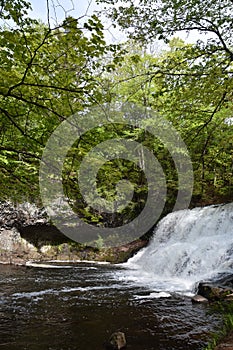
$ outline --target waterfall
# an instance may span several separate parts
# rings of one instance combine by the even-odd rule
[[[199,281],[217,278],[220,274],[233,273],[233,203],[230,204],[211,206],[189,210],[181,210],[170,214],[163,218],[157,226],[149,245],[132,258],[126,263],[126,267],[129,268],[129,279],[133,279],[144,284],[146,283],[152,285],[158,290],[181,291],[192,291],[195,285]]]

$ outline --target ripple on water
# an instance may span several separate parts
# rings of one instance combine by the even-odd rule
[[[109,265],[72,264],[70,269],[17,268],[6,266],[0,266],[0,277],[1,281],[0,292],[0,341],[1,349],[8,350],[28,349],[33,350],[50,349],[57,350],[66,349],[77,350],[102,349],[103,342],[116,330],[121,330],[126,333],[128,344],[128,349],[137,350],[179,350],[201,350],[207,341],[209,332],[218,325],[218,317],[208,313],[208,306],[199,305],[193,306],[189,298],[165,291],[151,289],[146,286],[136,285],[129,281],[118,279],[123,268]]]

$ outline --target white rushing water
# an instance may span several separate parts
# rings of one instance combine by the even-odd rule
[[[213,278],[218,276],[223,273],[233,273],[233,203],[223,205],[177,211],[168,215],[158,224],[150,243],[147,247],[143,249],[126,263],[127,271],[124,277],[131,281],[144,285],[150,286],[159,291],[193,292],[197,282]]]

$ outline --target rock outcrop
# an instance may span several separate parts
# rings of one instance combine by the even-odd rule
[[[233,278],[231,275],[220,280],[212,282],[213,283],[207,282],[200,282],[198,286],[197,295],[193,298],[193,302],[198,302],[198,297],[200,297],[199,302],[207,300],[210,301],[232,300],[233,300],[233,293],[232,282]],[[201,299],[202,296],[205,299]]]
[[[79,260],[86,260],[107,261],[113,263],[120,263],[125,261],[147,244],[147,241],[139,239],[123,246],[112,248],[104,248],[100,249],[83,245],[73,241],[64,235],[54,226],[50,222],[44,210],[38,207],[34,204],[26,203],[15,205],[9,202],[2,202],[0,205],[0,262],[7,263],[25,264],[26,261],[33,260],[68,260],[72,261]]]
[[[0,229],[19,228],[25,227],[30,225],[47,224],[49,223],[49,220],[44,209],[38,207],[34,204],[31,204],[27,202],[20,204],[14,204],[10,202],[0,202]]]

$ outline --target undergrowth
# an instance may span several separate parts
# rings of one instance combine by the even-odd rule
[[[205,350],[211,350],[215,349],[215,348],[223,338],[227,336],[233,329],[233,301],[229,302],[230,301],[222,301],[220,302],[214,303],[211,308],[211,312],[218,313],[220,313],[223,319],[223,325],[221,329],[216,332],[212,334],[212,339],[204,349]]]

